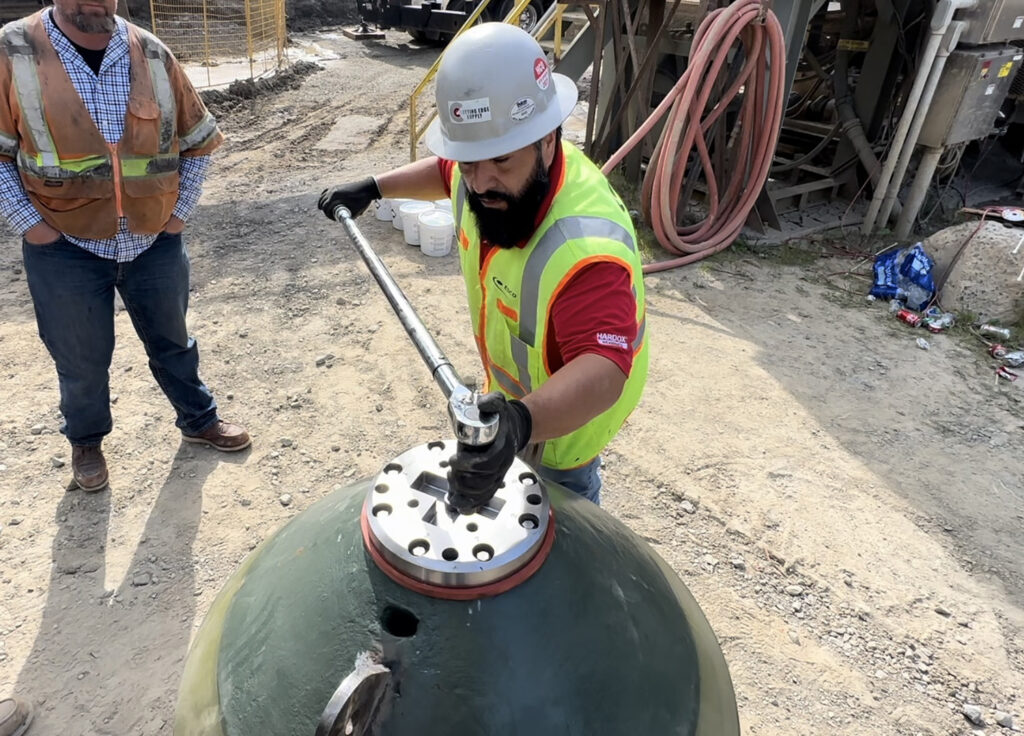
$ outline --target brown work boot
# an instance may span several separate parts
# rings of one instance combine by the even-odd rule
[[[186,442],[206,445],[223,452],[233,452],[245,449],[251,444],[250,436],[242,426],[218,420],[210,427],[198,435],[191,435],[183,434],[183,438]]]
[[[96,492],[106,487],[109,479],[107,466],[101,448],[97,446],[72,446],[72,467],[74,480],[83,491],[90,492]],[[0,731],[0,736],[4,733]]]
[[[32,720],[32,712],[30,707],[26,702],[11,698],[0,700],[0,736],[21,736],[26,733]]]

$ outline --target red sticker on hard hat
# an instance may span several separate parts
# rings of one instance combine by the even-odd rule
[[[475,123],[491,121],[491,111],[489,98],[478,98],[469,100],[453,101],[449,103],[449,112],[450,118],[453,123]]]
[[[510,115],[511,119],[515,121],[522,121],[527,119],[534,113],[536,105],[534,101],[528,97],[517,99],[511,108]]]
[[[540,89],[545,90],[549,87],[550,81],[550,70],[546,59],[542,58],[537,58],[534,63],[534,71],[535,79]]]

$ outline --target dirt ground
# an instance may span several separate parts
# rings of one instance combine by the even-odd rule
[[[919,335],[864,298],[865,283],[827,275],[849,268],[849,261],[784,258],[785,251],[733,251],[709,263],[651,276],[647,283],[652,365],[644,400],[605,457],[605,508],[641,535],[676,569],[705,610],[729,661],[745,733],[767,736],[997,734],[1024,710],[1024,382],[998,381],[980,345],[964,334],[931,336],[927,352],[914,342]],[[126,312],[116,314],[119,339],[111,371],[116,427],[105,443],[113,480],[103,494],[68,491],[70,454],[59,428],[57,377],[36,333],[16,237],[0,234],[0,694],[17,693],[38,706],[33,735],[169,734],[179,677],[190,639],[225,580],[254,546],[331,489],[376,472],[383,462],[415,444],[450,434],[440,394],[341,230],[314,209],[321,187],[405,162],[408,94],[437,54],[398,35],[365,44],[327,33],[318,42],[339,55],[297,87],[217,107],[229,143],[219,152],[203,201],[187,231],[193,264],[191,325],[201,348],[202,372],[228,418],[245,423],[255,438],[253,449],[233,457],[180,443],[170,408],[152,380]],[[456,259],[424,257],[389,227],[365,216],[360,223],[444,350],[467,378],[478,369]],[[965,705],[978,706],[982,727],[964,718]]]

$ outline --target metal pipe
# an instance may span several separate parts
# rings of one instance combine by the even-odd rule
[[[965,27],[965,22],[955,21],[950,25],[941,45],[924,89],[891,181],[879,213],[879,221],[884,227],[888,222],[894,205],[902,185],[924,123],[929,113],[931,104],[950,53],[956,48],[961,34]],[[900,215],[900,222],[905,222],[909,216],[911,225],[919,210],[915,209],[908,215],[906,206]]]
[[[349,210],[342,205],[334,209],[334,218],[344,226],[352,242],[388,300],[406,332],[417,349],[448,402],[449,415],[458,440],[464,444],[483,445],[492,442],[497,434],[498,414],[481,414],[477,406],[477,393],[465,386],[451,364],[432,337],[388,269],[358,228]]]
[[[456,387],[462,383],[449,360],[445,356],[424,325],[386,266],[360,231],[347,208],[339,207],[334,211],[335,219],[343,224],[357,250],[394,310],[404,328],[426,364],[446,399],[451,397]]]
[[[894,233],[898,239],[903,239],[909,236],[915,220],[924,200],[938,164],[945,150],[944,147],[928,147],[924,151],[920,160],[913,184],[905,202]]]
[[[862,227],[862,234],[870,235],[877,221],[877,217],[897,163],[902,152],[904,144],[942,40],[952,20],[953,14],[959,9],[973,7],[978,0],[939,0],[932,16],[930,26],[931,30],[925,50],[921,58],[921,65],[916,76],[891,144],[891,149],[883,168]]]
[[[839,48],[837,52],[834,69],[831,75],[836,104],[836,110],[842,125],[842,131],[854,149],[871,182],[873,193],[877,188],[881,169],[881,165],[866,136],[862,123],[855,110],[848,80],[848,71],[849,51]],[[857,14],[849,13],[845,18],[842,33],[843,37],[852,36],[857,26]],[[804,54],[812,68],[821,75],[825,74],[818,61],[810,51],[805,49]],[[898,202],[896,212],[900,211]]]

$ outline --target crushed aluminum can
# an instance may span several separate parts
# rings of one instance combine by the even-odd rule
[[[1024,351],[1014,351],[1016,352],[1005,353],[999,357],[1008,365],[1012,367],[1017,367],[1024,366]]]
[[[1007,354],[1008,350],[1005,346],[997,343],[992,343],[989,347],[988,351],[990,355],[995,358],[1001,358]]]
[[[901,309],[896,312],[896,317],[900,320],[912,327],[916,327],[921,324],[922,318],[914,312],[908,309]]]
[[[978,329],[982,335],[1001,338],[1005,340],[1009,340],[1011,335],[1009,328],[1001,327],[987,323],[984,323]]]
[[[999,366],[996,370],[996,375],[1001,378],[1003,378],[1012,382],[1017,380],[1018,374],[1010,370],[1004,366]]]
[[[926,316],[923,320],[923,324],[931,333],[939,333],[954,325],[955,321],[955,315],[947,312],[936,315],[932,315]]]

